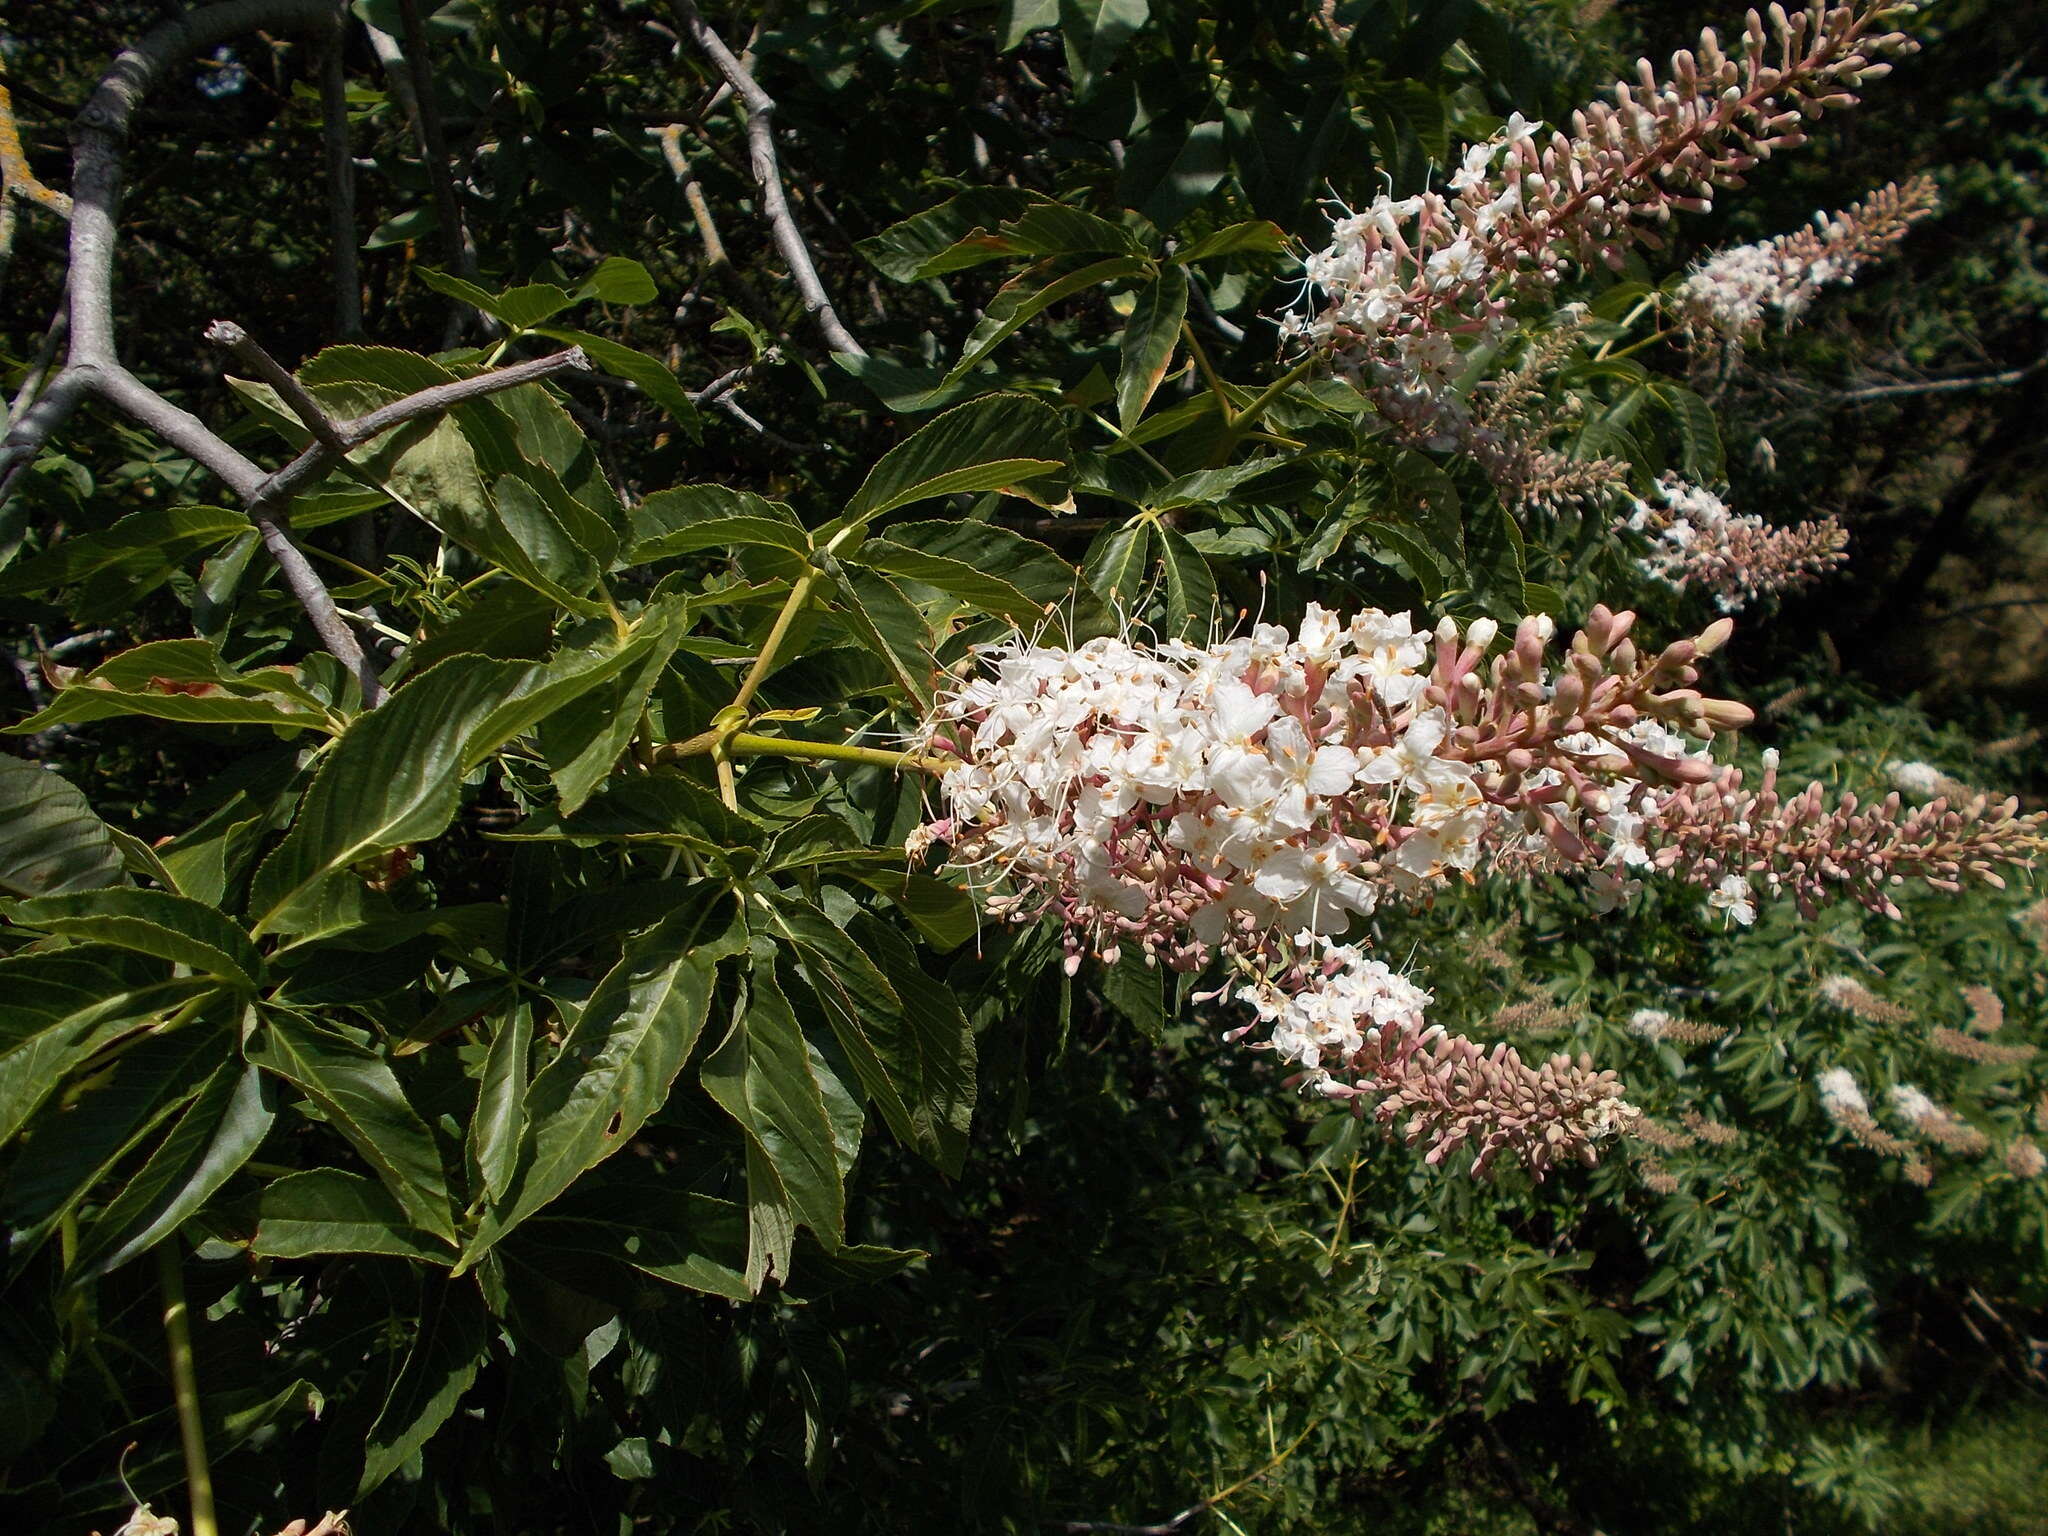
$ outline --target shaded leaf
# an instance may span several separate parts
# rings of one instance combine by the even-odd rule
[[[0,754],[0,892],[19,897],[39,897],[113,886],[123,879],[123,858],[106,823],[93,811],[84,794],[61,775],[37,763]]]

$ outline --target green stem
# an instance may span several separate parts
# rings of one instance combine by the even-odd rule
[[[205,1446],[188,1313],[176,1236],[159,1243],[156,1249],[172,1382],[188,1487],[192,1536],[218,1536],[210,1469]]]
[[[797,616],[808,602],[811,594],[822,576],[816,566],[807,566],[802,574],[797,577],[783,606],[732,703],[732,709],[744,711],[769,672]]]
[[[1191,325],[1184,321],[1181,329],[1185,340],[1211,392],[1218,402],[1224,424],[1228,427],[1234,420],[1233,406],[1224,385]]]
[[[954,758],[930,757],[913,752],[864,747],[848,743],[812,741],[739,732],[727,734],[715,730],[657,749],[657,759],[667,763],[698,756],[729,757],[773,756],[796,760],[837,761],[937,773],[956,765]]]
[[[1290,388],[1322,362],[1319,354],[1311,353],[1270,385],[1237,415],[1230,419],[1210,459],[1210,468],[1221,467],[1227,463],[1231,452],[1241,438],[1246,435],[1262,414]]]
[[[1626,358],[1671,334],[1671,328],[1664,328],[1657,331],[1626,348],[1608,355],[1608,360],[1618,360]]]

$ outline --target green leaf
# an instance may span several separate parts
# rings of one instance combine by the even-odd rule
[[[935,587],[1028,629],[1042,621],[1048,609],[1072,597],[1076,579],[1074,568],[1045,546],[1005,528],[989,523],[936,521],[893,525],[884,536],[865,541],[846,561]]]
[[[1149,0],[1058,0],[1059,23],[1070,75],[1078,94],[1085,97],[1099,76],[1115,62],[1133,35],[1145,25],[1150,16]]]
[[[1138,421],[1165,375],[1177,347],[1190,293],[1186,271],[1170,266],[1139,293],[1132,314],[1123,332],[1117,390],[1118,421],[1126,430]]]
[[[539,1245],[552,1252],[586,1253],[608,1258],[670,1284],[739,1302],[753,1297],[745,1276],[747,1238],[745,1210],[728,1201],[668,1186],[668,1181],[628,1175],[614,1178],[585,1179],[530,1220],[518,1241]]]
[[[602,302],[623,305],[643,305],[653,303],[658,296],[657,286],[645,266],[631,259],[613,256],[605,259],[579,283],[573,294],[578,299],[594,298]]]
[[[414,1226],[383,1184],[365,1176],[331,1168],[319,1168],[284,1176],[267,1185],[259,1199],[257,1228],[249,1250],[259,1256],[290,1260],[349,1253],[394,1256],[447,1267],[453,1253]]]
[[[286,838],[256,872],[249,908],[256,934],[282,930],[305,918],[303,908],[323,880],[351,864],[402,845],[434,839],[446,828],[457,807],[461,778],[475,762],[466,752],[478,727],[532,681],[537,669],[526,664],[457,656],[398,689],[383,707],[354,721],[322,765]]]
[[[478,1087],[477,1106],[468,1128],[469,1157],[487,1198],[500,1199],[510,1187],[525,1123],[524,1102],[533,1035],[532,1007],[521,1000],[498,1018]]]
[[[103,943],[158,957],[245,988],[259,987],[264,977],[264,961],[242,927],[216,910],[185,897],[161,891],[118,887],[47,897],[17,903],[8,914],[12,920],[43,931]]]
[[[412,1105],[385,1055],[279,1009],[265,1013],[264,1026],[245,1047],[246,1059],[299,1088],[377,1172],[413,1225],[454,1246],[456,1238],[450,1195],[436,1138]]]
[[[899,860],[896,867],[878,871],[855,871],[852,877],[892,902],[934,949],[941,953],[954,949],[981,930],[978,909],[969,893],[932,875],[902,869]]]
[[[495,294],[462,278],[421,265],[412,269],[427,287],[472,306],[519,331],[530,330],[573,304],[581,294],[573,296],[556,285],[541,283],[512,288]]]
[[[724,548],[736,544],[766,545],[807,557],[811,547],[808,534],[787,505],[723,486],[704,484],[680,486],[648,496],[630,513],[632,540],[623,563],[634,566],[699,550]]]
[[[527,1217],[556,1198],[583,1173],[625,1146],[666,1098],[706,1022],[717,961],[735,941],[706,942],[729,911],[708,893],[627,946],[617,964],[599,983],[555,1055],[527,1088],[519,1157],[506,1194],[488,1208],[462,1258],[465,1269]]]
[[[1104,1002],[1148,1039],[1156,1042],[1163,1038],[1166,1015],[1167,976],[1159,968],[1145,965],[1142,956],[1128,950],[1116,964],[1099,972],[1099,989]]]
[[[1654,393],[1670,414],[1678,431],[1680,446],[1680,467],[1689,479],[1702,483],[1719,480],[1724,470],[1722,442],[1718,423],[1712,408],[1702,396],[1683,386],[1666,382],[1656,385]]]
[[[891,673],[907,699],[921,709],[928,708],[933,698],[931,681],[938,668],[930,650],[930,629],[918,609],[889,578],[871,570],[848,570],[839,562],[831,559],[828,564],[837,585],[838,613],[855,635],[890,667]]]
[[[136,597],[153,588],[186,558],[251,530],[247,517],[238,511],[208,506],[181,506],[149,509],[122,517],[110,529],[69,537],[41,555],[0,574],[0,595],[52,591],[107,572],[117,572]]]
[[[1160,523],[1157,529],[1164,555],[1166,633],[1172,637],[1206,641],[1217,625],[1217,587],[1206,560],[1179,531]]]
[[[896,931],[863,911],[838,924],[810,903],[786,897],[775,904],[770,922],[773,934],[789,946],[861,1084],[897,1137],[946,1172],[957,1174],[964,1163],[974,1099],[975,1053],[972,1032],[951,992],[923,972],[912,949]]]
[[[1040,262],[1005,284],[990,301],[958,360],[946,376],[948,384],[963,377],[994,351],[997,346],[1051,306],[1101,284],[1142,273],[1146,265],[1142,258],[1116,255],[1044,282],[1051,261]]]
[[[702,425],[698,408],[673,371],[658,359],[601,336],[581,331],[540,326],[535,333],[582,348],[594,366],[603,372],[632,382],[678,424],[693,443],[702,440]]]
[[[1057,27],[1059,19],[1059,0],[1004,0],[1000,49],[1006,53],[1014,49],[1032,32]]]
[[[365,1439],[364,1465],[355,1493],[357,1501],[392,1475],[449,1419],[487,1357],[489,1330],[481,1296],[474,1284],[429,1276],[422,1281],[422,1308],[405,1361]]]
[[[44,710],[8,730],[14,734],[32,734],[60,724],[77,724],[125,714],[200,724],[257,724],[332,729],[328,709],[284,667],[265,667],[243,674],[225,665],[212,643],[199,639],[151,642],[118,654],[86,674],[66,683]]]
[[[1221,120],[1198,123],[1182,128],[1177,120],[1160,120],[1130,146],[1118,185],[1118,196],[1162,230],[1170,230],[1189,212],[1208,198],[1222,182],[1230,166],[1225,124]]]
[[[84,794],[61,775],[37,763],[0,754],[0,892],[19,897],[48,896],[115,885],[123,879],[123,857],[106,823],[93,811]]]
[[[66,1275],[70,1283],[84,1283],[144,1254],[197,1211],[254,1155],[274,1121],[274,1111],[266,1101],[260,1073],[254,1068],[229,1064],[219,1069],[140,1170],[133,1174],[84,1234]]]
[[[163,981],[161,967],[139,965],[131,955],[94,946],[14,955],[0,961],[0,1145],[11,1140],[78,1062],[114,1039],[161,1020],[212,988],[203,981]]]
[[[871,521],[902,506],[938,496],[1009,489],[1018,482],[1042,479],[1064,469],[1070,456],[1066,434],[1057,412],[1029,397],[1003,393],[945,411],[883,457],[872,470],[839,519],[818,532],[820,539],[845,527]]]
[[[145,1038],[128,1050],[58,1117],[46,1116],[37,1124],[0,1197],[0,1225],[9,1228],[9,1251],[16,1269],[38,1249],[65,1216],[167,1117],[197,1096],[233,1051],[233,1035],[218,1027],[188,1027]]]
[[[794,1215],[818,1234],[829,1250],[843,1241],[844,1211],[840,1167],[823,1088],[813,1068],[812,1055],[785,996],[775,982],[772,949],[757,949],[746,1004],[727,1037],[705,1062],[700,1075],[705,1090],[745,1131],[750,1151],[766,1163]]]
[[[1252,220],[1232,224],[1180,246],[1170,258],[1174,265],[1188,265],[1221,256],[1246,252],[1277,254],[1285,251],[1287,236],[1279,225],[1267,220]]]
[[[857,242],[857,249],[881,272],[899,282],[919,281],[1015,253],[1008,243],[992,233],[998,225],[1021,214],[1039,200],[1034,194],[1006,187],[978,187],[964,191],[942,204],[894,224],[876,235]]]
[[[1108,252],[1133,256],[1141,255],[1141,248],[1132,233],[1124,227],[1083,210],[1056,202],[1038,202],[1004,223],[998,234],[1020,254],[1051,256]]]
[[[1121,612],[1133,608],[1146,587],[1152,559],[1153,524],[1148,520],[1133,520],[1120,527],[1103,531],[1090,547],[1082,568],[1087,581],[1097,594]]]

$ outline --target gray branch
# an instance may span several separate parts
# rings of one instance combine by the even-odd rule
[[[361,279],[358,269],[354,165],[349,146],[345,65],[342,34],[338,31],[323,56],[321,83],[323,142],[328,169],[330,222],[338,333],[346,340],[362,335]]]
[[[826,293],[807,246],[791,212],[782,184],[771,119],[775,104],[741,62],[702,18],[692,0],[679,0],[683,30],[697,48],[708,57],[745,107],[750,166],[760,194],[762,210],[807,312],[812,315],[831,350],[866,356],[865,350],[841,322]]]

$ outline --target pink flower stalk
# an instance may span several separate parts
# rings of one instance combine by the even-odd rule
[[[1955,891],[1972,878],[2002,889],[2001,867],[2028,867],[2047,842],[2041,813],[2019,816],[2016,798],[1994,803],[1982,796],[1955,806],[1942,799],[1908,809],[1895,792],[1868,806],[1849,792],[1830,805],[1823,787],[1815,783],[1788,797],[1778,791],[1775,761],[1768,760],[1756,789],[1746,789],[1741,769],[1725,768],[1708,781],[1655,797],[1646,814],[1644,834],[1655,868],[1703,886],[1718,887],[1731,880],[1769,895],[1789,895],[1809,917],[1827,900],[1846,894],[1871,910],[1893,918],[1901,915],[1891,893],[1912,877],[1940,890]]]
[[[1638,500],[1623,527],[1651,539],[1649,551],[1637,561],[1643,572],[1682,590],[1695,583],[1712,595],[1723,613],[1734,613],[1759,597],[1778,595],[1806,585],[1845,561],[1846,531],[1832,516],[1788,526],[1773,525],[1752,514],[1734,514],[1717,495],[1667,472],[1647,500]]]
[[[1469,150],[1448,189],[1396,200],[1387,194],[1334,225],[1330,247],[1306,259],[1304,277],[1323,307],[1285,326],[1357,381],[1404,437],[1422,446],[1475,452],[1483,464],[1506,448],[1496,431],[1480,426],[1454,387],[1468,346],[1497,344],[1512,327],[1510,295],[1545,290],[1595,263],[1619,270],[1630,246],[1662,244],[1656,229],[1677,210],[1705,211],[1718,189],[1740,187],[1746,171],[1775,151],[1805,143],[1802,120],[1854,102],[1856,88],[1889,72],[1883,57],[1913,49],[1908,37],[1881,24],[1897,7],[1867,2],[1791,13],[1774,4],[1766,21],[1752,10],[1734,56],[1707,30],[1696,52],[1680,50],[1662,80],[1647,59],[1639,62],[1637,80],[1614,86],[1615,105],[1597,102],[1574,114],[1569,135],[1514,114],[1498,136]]]
[[[1934,212],[1939,201],[1934,180],[1924,175],[1879,189],[1857,203],[1832,214],[1816,214],[1812,226],[1774,239],[1727,249],[1710,256],[1681,283],[1674,294],[1679,324],[1693,340],[1714,339],[1733,349],[1761,335],[1768,311],[1776,311],[1786,329],[1800,318],[1823,286],[1849,282],[1862,267],[1881,257],[1904,236],[1912,224]]]
[[[988,911],[1020,923],[1051,916],[1064,930],[1071,972],[1089,952],[1113,963],[1127,947],[1177,970],[1197,970],[1220,956],[1251,978],[1238,994],[1270,1029],[1265,1041],[1325,1093],[1392,1095],[1442,1149],[1469,1141],[1539,1158],[1588,1144],[1579,1131],[1627,1119],[1579,1075],[1448,1044],[1421,1021],[1428,994],[1336,938],[1387,899],[1424,899],[1481,867],[1582,871],[1611,898],[1625,892],[1631,872],[1667,874],[1709,888],[1709,905],[1747,923],[1758,895],[1789,894],[1806,909],[1840,891],[1896,915],[1888,890],[1911,874],[1945,887],[2025,859],[2041,844],[2040,819],[1984,806],[1827,805],[1819,786],[1781,800],[1772,763],[1756,792],[1706,754],[1712,736],[1749,723],[1746,707],[1700,694],[1697,663],[1727,640],[1730,620],[1650,654],[1630,639],[1635,615],[1596,607],[1554,668],[1547,617],[1523,619],[1508,647],[1488,658],[1500,628],[1489,619],[1416,632],[1407,616],[1364,610],[1347,622],[1311,603],[1298,635],[1273,624],[1206,647],[1105,637],[1071,649],[1012,641],[983,651],[987,669],[941,696],[918,744],[958,759],[939,779],[944,814],[913,838],[914,847],[944,846],[950,865],[980,884]],[[1538,1135],[1525,1110],[1564,1130]],[[1504,1113],[1493,1142],[1475,1127]]]

